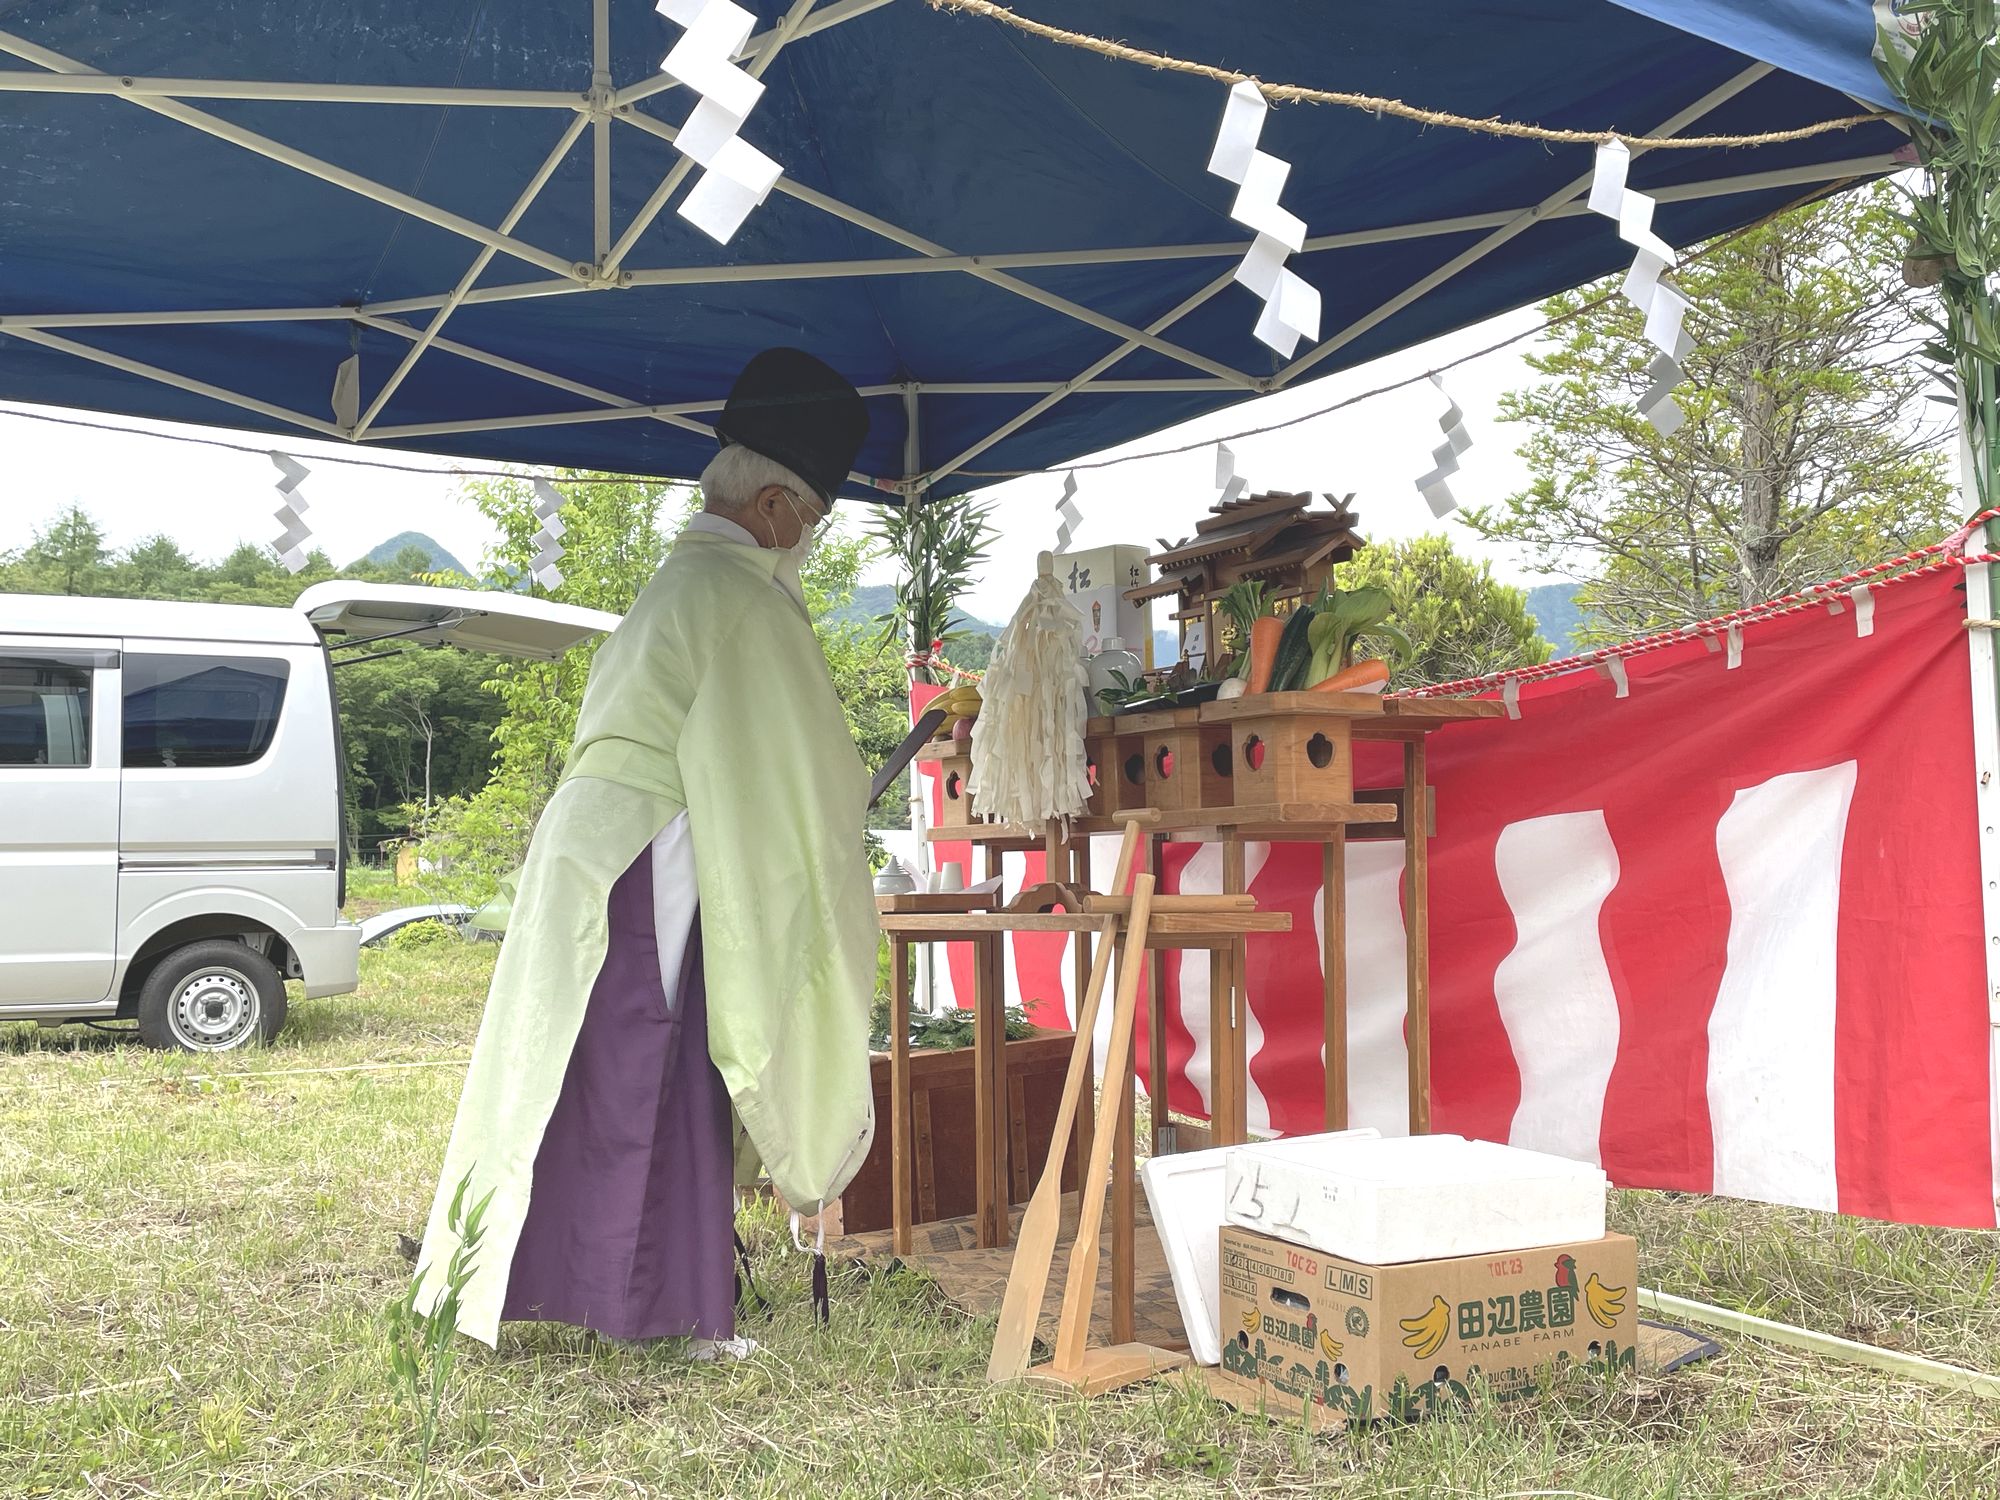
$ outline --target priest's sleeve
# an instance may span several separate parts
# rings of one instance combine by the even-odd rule
[[[743,1127],[778,1191],[796,1210],[811,1212],[840,1193],[866,1156],[874,1129],[868,1043],[878,932],[863,844],[868,783],[815,637],[799,604],[777,588],[754,589],[722,629],[695,692],[678,746],[699,890],[710,1051]]]

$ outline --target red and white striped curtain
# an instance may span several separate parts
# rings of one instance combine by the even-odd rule
[[[1986,929],[1965,568],[1940,565],[1868,590],[1863,607],[1814,605],[1740,627],[1740,650],[1692,638],[1623,659],[1626,690],[1589,671],[1524,685],[1517,719],[1456,725],[1430,742],[1437,821],[1430,872],[1434,1128],[1600,1162],[1618,1184],[1724,1194],[1909,1222],[1991,1227],[1995,1221],[1994,1095]],[[1321,1128],[1319,857],[1314,846],[1249,845],[1249,888],[1263,906],[1292,913],[1293,931],[1248,944],[1249,1120],[1252,1130],[1294,1134]],[[1401,843],[1355,843],[1348,856],[1350,1122],[1407,1130]],[[1208,970],[1201,954],[1164,958],[1172,1106],[1201,1116],[1208,1097]],[[1045,1024],[1068,1024],[1071,976],[1066,940],[1025,934],[1012,945],[1009,986]],[[1164,889],[1218,890],[1218,846],[1169,846]],[[1393,748],[1372,764],[1363,751],[1361,783],[1395,784]],[[1014,856],[1009,879],[1039,879],[1039,856]],[[965,955],[953,954],[952,984],[969,997]],[[1096,867],[1109,871],[1118,841],[1100,839]]]

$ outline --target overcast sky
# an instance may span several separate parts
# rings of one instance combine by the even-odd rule
[[[262,452],[270,438],[109,418],[129,431],[109,432],[59,425],[18,414],[46,409],[0,407],[0,553],[18,547],[63,507],[77,502],[97,518],[116,548],[163,531],[200,559],[218,559],[242,540],[263,544],[275,536],[276,471]],[[1254,489],[1355,493],[1363,534],[1377,541],[1444,529],[1465,552],[1490,559],[1510,581],[1536,582],[1523,560],[1489,547],[1458,524],[1435,522],[1413,481],[1429,468],[1446,402],[1421,378],[1415,386],[1306,421],[1283,431],[1232,442],[1238,469]],[[343,565],[399,531],[422,531],[477,568],[493,533],[459,494],[454,461],[378,451],[370,456],[426,470],[403,474],[314,459],[354,455],[353,448],[305,441],[281,444],[312,470],[304,486],[315,543]],[[1214,499],[1214,449],[1205,446],[1187,454],[1134,461],[1077,475],[1084,522],[1072,545],[1079,548],[1186,535]],[[1094,457],[1144,453],[1300,417],[1367,390],[1417,375],[1536,325],[1528,308],[1365,367],[1226,410]],[[1445,375],[1474,443],[1452,485],[1462,503],[1498,499],[1525,483],[1525,468],[1514,452],[1524,434],[1495,422],[1499,397],[1535,378],[1520,357],[1533,343],[1525,340]],[[1061,472],[1003,483],[990,491],[1006,524],[983,580],[964,604],[969,613],[997,622],[1010,615],[1032,573],[1036,551],[1053,546]],[[171,440],[163,432],[220,438],[260,449],[249,453]]]

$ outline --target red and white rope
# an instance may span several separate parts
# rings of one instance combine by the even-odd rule
[[[1422,686],[1394,695],[1411,699],[1474,695],[1586,671],[1597,671],[1605,665],[1703,637],[1725,639],[1745,626],[1811,609],[1843,605],[1857,587],[1878,588],[1973,564],[2000,561],[2000,553],[1969,553],[1964,550],[1973,535],[1988,521],[2000,518],[2000,508],[1977,514],[1950,537],[1902,556],[1765,602],[1696,623],[1542,664],[1510,669],[1484,676]]]

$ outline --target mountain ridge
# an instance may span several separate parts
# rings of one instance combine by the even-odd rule
[[[436,572],[454,572],[468,578],[477,576],[451,552],[426,533],[406,530],[388,538],[348,565],[354,567],[363,564],[387,565],[393,563],[400,552],[413,547],[422,550],[430,561],[425,571]]]

